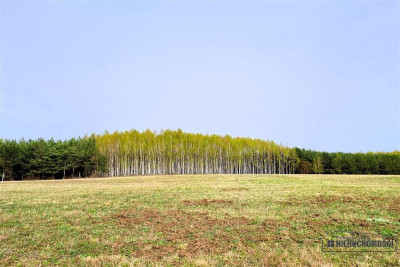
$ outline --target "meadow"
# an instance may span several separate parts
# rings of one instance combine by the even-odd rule
[[[320,239],[327,231],[338,230],[364,232],[400,236],[400,176],[358,175],[161,175],[108,178],[6,182],[0,182],[0,266],[234,266],[400,266],[400,252],[386,253],[332,253],[322,252]]]

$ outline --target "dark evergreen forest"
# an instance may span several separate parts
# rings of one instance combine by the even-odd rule
[[[400,152],[396,151],[392,152],[347,153],[337,152],[332,153],[286,147],[273,142],[257,139],[186,133],[180,130],[175,131],[167,130],[158,133],[148,130],[143,132],[133,131],[108,133],[61,141],[39,139],[35,140],[6,140],[0,139],[0,180],[51,179],[110,176],[173,174],[293,174],[297,173],[306,174],[400,174]]]

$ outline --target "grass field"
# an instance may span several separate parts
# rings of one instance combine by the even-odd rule
[[[396,235],[400,235],[400,176],[273,175],[180,175],[66,180],[62,181],[33,181],[0,183],[0,266],[172,266],[176,265],[199,266],[400,266],[400,253],[322,253],[320,240],[326,231],[341,230]]]

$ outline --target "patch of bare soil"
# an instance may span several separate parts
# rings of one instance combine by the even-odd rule
[[[371,196],[370,196],[366,198],[361,198],[366,202],[361,205],[368,207],[371,207],[381,209],[387,209],[390,211],[400,212],[400,197],[395,198],[391,197]]]
[[[301,199],[295,197],[291,197],[287,200],[282,202],[282,204],[292,205],[307,204],[323,205],[337,203],[346,203],[353,204],[351,203],[365,204],[366,206],[370,206],[368,202],[371,201],[386,201],[387,199],[388,198],[378,197],[372,197],[350,196],[336,196],[316,195],[314,196],[313,196]]]
[[[117,221],[118,226],[125,229],[130,229],[140,226],[147,226],[152,232],[161,234],[163,240],[162,244],[155,242],[138,241],[133,244],[124,244],[136,248],[132,254],[136,257],[143,257],[158,260],[166,256],[173,255],[177,255],[180,257],[191,257],[202,254],[217,254],[226,252],[234,248],[251,249],[247,244],[255,244],[272,240],[283,240],[292,239],[292,236],[288,233],[278,236],[274,233],[264,224],[259,224],[252,221],[245,217],[233,217],[227,214],[222,219],[214,218],[207,213],[199,212],[188,212],[180,210],[170,210],[166,211],[150,210],[138,210],[126,210],[113,216],[113,219]],[[268,224],[272,225],[275,230],[278,225],[274,220],[270,220]]]
[[[233,202],[232,200],[214,199],[202,199],[200,200],[187,200],[181,201],[186,205],[192,206],[196,206],[207,205],[205,206],[212,204],[233,204]]]
[[[365,220],[355,219],[354,218],[351,222],[352,225],[354,226],[367,227],[371,227],[371,223]]]
[[[303,199],[299,199],[291,196],[288,200],[282,203],[289,205],[312,204],[322,206],[329,204],[337,203],[350,204],[356,204],[362,207],[366,208],[383,209],[387,209],[391,211],[395,211],[400,212],[400,198],[387,197],[377,196],[345,196],[343,197],[333,196],[315,195],[317,196],[310,197]]]
[[[397,211],[400,212],[400,198],[394,198],[396,199],[392,200],[391,204],[389,206],[389,210],[393,211]]]
[[[247,188],[242,188],[238,187],[240,188],[223,188],[222,191],[249,191],[249,189]]]

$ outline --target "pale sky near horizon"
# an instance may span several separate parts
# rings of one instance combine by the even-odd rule
[[[16,139],[40,137],[62,139],[107,131],[136,129],[141,130],[181,129],[187,132],[251,137],[271,140],[284,145],[327,151],[359,152],[400,150],[400,67],[399,16],[399,1],[267,1],[263,2],[225,1],[188,2],[84,1],[0,1],[0,97],[0,138]]]

